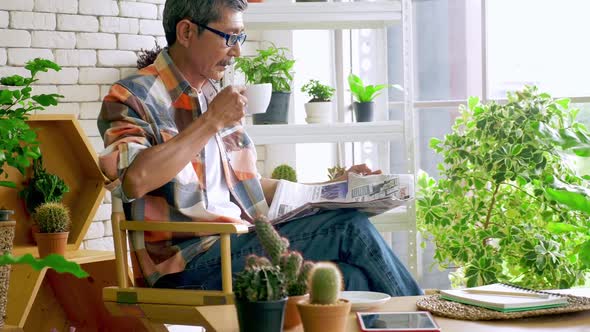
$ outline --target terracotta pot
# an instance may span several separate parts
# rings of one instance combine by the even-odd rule
[[[308,294],[297,296],[289,296],[287,302],[286,306],[285,315],[284,326],[283,324],[284,329],[289,329],[297,326],[301,324],[301,319],[297,307],[297,303],[308,299]]]
[[[42,258],[48,255],[53,253],[63,255],[65,254],[67,245],[67,239],[70,232],[63,232],[59,233],[36,233],[35,236],[37,243],[39,253],[39,257]]]
[[[308,300],[300,301],[297,305],[301,318],[305,332],[324,332],[328,331],[333,332],[341,332],[345,331],[347,318],[351,308],[351,303],[345,299],[340,299],[337,304],[329,305],[325,305],[309,304]]]

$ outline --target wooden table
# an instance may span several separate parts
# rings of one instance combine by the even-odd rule
[[[448,332],[494,331],[507,332],[590,332],[590,311],[559,315],[551,315],[534,318],[512,320],[490,321],[463,321],[433,316],[441,328],[441,331]],[[236,312],[234,305],[225,305],[196,308],[202,316],[210,322],[211,327],[218,332],[239,332]],[[417,311],[415,304],[419,296],[410,297],[396,297],[380,307],[366,311]],[[351,313],[348,318],[347,332],[359,332],[355,313]],[[590,288],[576,289],[559,292],[590,297]],[[302,326],[285,332],[303,332]]]

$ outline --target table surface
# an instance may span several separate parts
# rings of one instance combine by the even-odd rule
[[[433,316],[442,331],[462,332],[481,331],[524,332],[590,332],[590,311],[557,315],[550,315],[532,318],[509,320],[483,321],[465,321]],[[212,306],[196,308],[211,324],[217,331],[239,332],[235,308],[232,304],[224,306]],[[378,307],[366,311],[384,312],[389,311],[417,311],[415,304],[420,296],[412,296],[408,297],[394,297],[388,302]],[[360,332],[355,313],[350,313],[348,319],[346,332]],[[558,292],[590,297],[590,288],[580,288]],[[302,326],[298,327],[284,332],[303,332]]]

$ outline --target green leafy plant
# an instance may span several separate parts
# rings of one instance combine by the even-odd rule
[[[587,182],[575,173],[563,157],[569,153],[584,156],[590,156],[590,143],[585,126],[575,121],[578,110],[572,107],[567,99],[554,100],[547,94],[538,93],[536,87],[527,87],[522,91],[508,94],[508,102],[503,105],[492,102],[482,105],[477,98],[470,98],[467,109],[463,106],[451,132],[442,140],[432,138],[429,145],[444,158],[438,168],[442,177],[437,181],[425,174],[419,175],[417,197],[417,216],[419,229],[430,234],[436,247],[435,258],[443,268],[450,267],[460,268],[455,275],[471,286],[493,283],[497,281],[513,283],[532,288],[567,288],[585,283],[589,267],[588,215],[556,202],[557,197],[553,194],[559,185],[582,186]]]
[[[314,266],[312,262],[304,260],[300,253],[295,251],[289,251],[289,241],[285,238],[280,236],[271,223],[265,218],[262,217],[255,219],[254,223],[258,238],[266,253],[271,259],[270,263],[280,267],[280,271],[284,274],[286,285],[286,289],[289,296],[296,296],[306,294],[307,290],[307,282],[310,272]]]
[[[296,60],[289,59],[286,54],[289,49],[281,47],[278,48],[273,44],[266,49],[258,49],[256,57],[244,57],[236,58],[236,68],[240,69],[245,74],[247,82],[251,84],[272,83],[272,92],[291,92],[291,83],[293,79],[291,71]]]
[[[301,87],[301,91],[305,93],[312,98],[309,102],[329,102],[332,98],[335,91],[335,88],[325,85],[321,84],[318,80],[311,80]]]
[[[342,285],[342,274],[335,264],[328,262],[318,262],[311,272],[309,283],[310,303],[315,304],[328,305],[337,303]]]
[[[37,159],[40,155],[39,146],[36,134],[26,122],[29,114],[34,111],[41,110],[48,106],[57,105],[58,99],[64,96],[56,94],[46,94],[32,95],[32,84],[37,81],[36,76],[39,72],[46,72],[51,69],[57,71],[61,70],[60,66],[49,60],[37,58],[28,62],[25,67],[30,73],[30,77],[26,78],[18,75],[14,75],[0,78],[0,84],[9,88],[0,89],[0,174],[7,178],[5,167],[10,166],[15,168],[23,175],[26,168],[30,166],[32,160]],[[15,188],[16,184],[12,181],[0,181],[0,186]]]
[[[60,233],[69,231],[70,225],[70,220],[69,209],[63,204],[59,202],[47,202],[49,203],[44,203],[37,207],[33,215],[33,219],[37,222],[41,233]]]
[[[361,78],[356,75],[351,73],[348,77],[348,81],[350,90],[353,96],[357,102],[361,103],[370,102],[379,95],[381,94],[381,90],[388,87],[394,87],[402,91],[402,88],[398,85],[381,84],[377,85],[365,85],[361,79]]]
[[[6,253],[0,256],[0,266],[3,265],[26,264],[38,271],[46,267],[54,269],[57,273],[69,273],[79,278],[84,278],[89,276],[87,272],[83,270],[79,264],[66,260],[62,255],[56,254],[51,254],[41,259],[36,259],[30,254],[14,257],[10,253]]]
[[[284,276],[278,267],[272,265],[268,265],[268,260],[260,262],[257,256],[247,258],[248,263],[245,269],[236,275],[234,290],[236,298],[242,300],[246,300],[251,302],[264,301],[274,301],[282,299],[286,296]]]
[[[287,180],[293,182],[297,182],[297,177],[296,172],[291,166],[284,164],[277,166],[273,171],[270,178],[278,180],[282,179]]]
[[[339,177],[345,174],[346,170],[346,168],[339,165],[336,165],[336,166],[329,168],[328,169],[328,174],[329,180],[334,180]]]
[[[69,188],[61,178],[56,175],[47,172],[43,166],[42,157],[33,161],[33,175],[30,181],[19,194],[21,198],[24,198],[26,208],[29,213],[33,213],[38,206],[44,203],[51,202],[60,202],[62,199],[65,193],[69,192]]]

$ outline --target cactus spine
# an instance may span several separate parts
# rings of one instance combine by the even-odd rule
[[[69,210],[66,206],[59,202],[48,202],[40,205],[36,208],[34,213],[33,218],[38,224],[41,233],[60,233],[69,231],[70,223]]]
[[[238,299],[245,300],[252,302],[263,301],[274,301],[282,299],[286,296],[284,277],[280,270],[276,266],[266,265],[258,266],[249,267],[239,273],[236,278],[235,283],[235,294]]]
[[[342,285],[342,274],[336,265],[332,263],[323,262],[321,263],[317,263],[311,273],[310,282],[310,304],[336,304]]]
[[[293,182],[297,182],[297,177],[296,172],[291,166],[284,164],[277,166],[273,171],[271,177],[272,179],[276,179],[278,180],[282,179],[287,180]]]
[[[307,291],[307,282],[309,273],[313,266],[313,263],[304,261],[300,253],[295,251],[288,251],[289,245],[289,241],[285,238],[281,237],[270,222],[263,217],[259,217],[254,222],[256,229],[257,235],[265,251],[271,259],[272,264],[279,266],[285,277],[288,296],[304,295]]]

